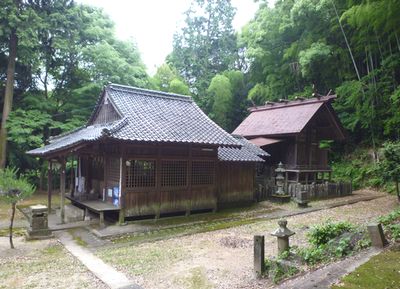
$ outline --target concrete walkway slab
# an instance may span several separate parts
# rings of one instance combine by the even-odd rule
[[[111,266],[106,264],[99,258],[94,255],[88,250],[78,245],[73,239],[71,235],[67,232],[63,231],[64,232],[56,232],[56,236],[66,249],[91,271],[93,274],[108,286],[113,289],[129,288],[136,289],[141,289],[141,287],[135,284],[124,274],[116,270]]]

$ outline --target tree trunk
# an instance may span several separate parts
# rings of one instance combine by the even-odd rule
[[[400,190],[399,186],[399,182],[398,178],[395,182],[396,187],[396,191],[398,199],[399,203],[400,201]]]
[[[12,236],[13,230],[13,225],[14,219],[16,208],[16,202],[13,202],[12,205],[12,210],[10,222],[9,231],[9,240],[11,249],[14,249],[13,238],[12,240],[13,234]]]
[[[7,134],[6,123],[8,118],[11,111],[13,99],[14,85],[15,65],[16,61],[17,47],[18,40],[15,29],[14,31],[13,29],[10,35],[9,46],[9,52],[7,72],[7,76],[5,91],[3,110],[1,125],[0,130],[0,169],[5,168],[6,162],[6,158]]]

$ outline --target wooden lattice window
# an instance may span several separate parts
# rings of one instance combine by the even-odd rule
[[[130,160],[125,164],[127,165],[126,174],[126,188],[149,187],[156,187],[156,165],[154,160]]]
[[[187,184],[187,161],[173,160],[163,160],[161,164],[161,186],[166,187],[177,187],[186,186]]]
[[[192,184],[195,185],[211,185],[214,183],[215,167],[214,162],[210,161],[193,161],[192,164]]]

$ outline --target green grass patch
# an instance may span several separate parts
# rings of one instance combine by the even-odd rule
[[[340,284],[332,287],[332,289],[357,289],[361,288],[366,289],[376,289],[399,288],[400,280],[400,250],[392,250],[390,251],[386,251],[378,255],[373,257],[367,262],[359,267],[353,272],[343,278]]]

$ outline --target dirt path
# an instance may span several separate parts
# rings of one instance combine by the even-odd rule
[[[105,261],[113,265],[118,269],[130,275],[133,280],[144,288],[261,288],[265,288],[272,285],[268,280],[257,280],[254,275],[252,265],[253,251],[252,244],[253,236],[260,234],[266,236],[266,256],[276,256],[276,240],[268,234],[277,227],[276,220],[266,220],[255,223],[212,232],[203,233],[177,238],[132,246],[126,246],[115,248],[99,249],[97,255]],[[291,241],[291,245],[304,245],[306,241],[305,235],[310,226],[331,219],[336,221],[340,220],[347,221],[361,225],[365,225],[381,215],[386,214],[398,206],[394,196],[385,195],[381,198],[342,206],[294,216],[287,218],[289,223],[288,227],[296,232]]]

